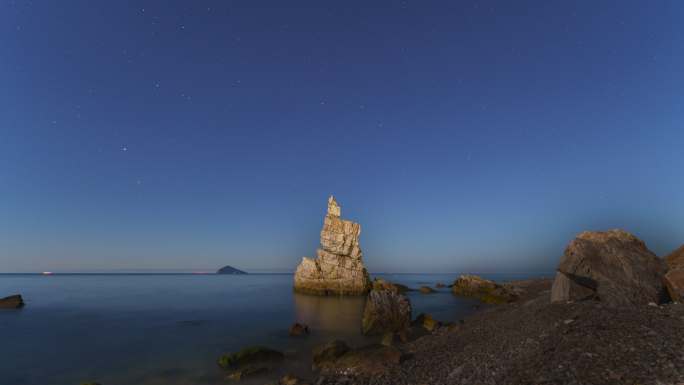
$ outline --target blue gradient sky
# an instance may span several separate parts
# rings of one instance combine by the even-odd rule
[[[581,230],[621,227],[638,234],[659,256],[684,243],[684,1],[358,1],[336,2],[306,1],[0,1],[0,272],[129,269],[213,269],[226,264],[246,269],[294,269],[302,255],[314,255],[328,194],[335,193],[346,217],[362,223],[365,260],[372,271],[510,271],[553,270],[567,242]]]

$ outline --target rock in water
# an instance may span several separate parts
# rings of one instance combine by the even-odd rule
[[[23,307],[24,305],[23,299],[21,295],[14,295],[3,298],[0,298],[0,309],[4,308],[5,309],[14,309]]]
[[[320,236],[321,248],[317,250],[318,258],[314,259],[304,257],[297,268],[294,278],[294,287],[296,291],[305,293],[323,295],[334,294],[357,295],[365,294],[369,290],[370,282],[369,275],[362,262],[362,253],[359,245],[360,225],[351,221],[340,219],[341,210],[334,197],[330,196],[328,203],[328,209]]]
[[[398,289],[391,283],[380,280],[376,280],[373,284],[373,290],[371,290],[366,301],[362,321],[362,332],[367,335],[371,334],[398,333],[404,340],[406,332],[410,327],[412,310],[410,302],[408,298],[400,293]]]
[[[517,298],[516,294],[506,286],[500,285],[491,280],[487,280],[475,275],[462,275],[452,284],[452,290],[453,294],[461,296],[475,298],[485,303],[492,304],[498,304],[507,303],[513,301]]]
[[[684,246],[681,247],[666,257],[665,260],[669,268],[669,269],[663,278],[663,282],[667,289],[670,297],[673,301],[680,302],[684,302]]]
[[[217,271],[217,274],[230,274],[241,275],[248,274],[245,272],[237,269],[231,266],[225,266],[223,267]]]
[[[604,232],[584,232],[578,235],[567,247],[557,269],[557,274],[552,287],[551,302],[562,302],[587,298],[595,298],[611,306],[637,305],[660,302],[663,291],[662,279],[666,269],[665,263],[647,248],[644,242],[633,235],[622,230],[612,230]]]

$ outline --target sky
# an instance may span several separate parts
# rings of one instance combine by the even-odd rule
[[[335,194],[345,218],[361,223],[364,260],[371,272],[484,272],[553,271],[568,242],[580,231],[623,228],[640,236],[655,253],[662,256],[684,243],[684,4],[680,1],[196,1],[0,1],[0,272],[195,269],[213,270],[227,264],[250,271],[293,271],[302,256],[314,256],[329,194]]]

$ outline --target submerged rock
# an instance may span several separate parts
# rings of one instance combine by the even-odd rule
[[[430,294],[435,292],[435,290],[428,286],[421,286],[419,290],[422,294]]]
[[[249,377],[265,373],[271,369],[278,363],[284,359],[283,353],[269,348],[258,346],[244,348],[240,352],[225,354],[218,359],[218,365],[229,372],[228,378],[239,380]]]
[[[362,295],[368,291],[370,284],[370,278],[362,260],[362,253],[359,245],[360,225],[351,221],[340,219],[341,210],[334,197],[330,196],[328,203],[328,209],[320,236],[320,242],[321,248],[317,250],[317,259],[304,257],[296,270],[294,278],[294,289],[299,292],[321,295],[337,294],[354,295]]]
[[[309,334],[309,328],[306,324],[295,323],[290,327],[289,331],[289,335],[292,336],[304,336]]]
[[[679,248],[665,258],[667,264],[669,269],[663,278],[663,282],[667,289],[669,295],[672,301],[680,302],[684,302],[684,245]]]
[[[0,309],[15,309],[23,307],[25,305],[23,299],[21,295],[14,295],[3,298],[0,298]]]
[[[662,279],[666,269],[665,263],[647,248],[644,242],[635,236],[623,230],[612,230],[604,232],[584,232],[578,235],[567,247],[558,267],[551,293],[551,302],[562,302],[593,298],[612,306],[635,305],[645,305],[651,302],[660,303],[664,290]]]
[[[462,275],[452,284],[452,290],[453,294],[461,296],[474,298],[489,304],[500,304],[514,301],[517,297],[514,291],[503,285],[498,284],[493,281],[484,279],[478,276],[472,275]]]
[[[373,283],[373,288],[368,295],[365,306],[362,321],[362,332],[367,335],[376,334],[383,334],[388,332],[397,333],[405,340],[405,333],[409,329],[411,321],[411,304],[408,298],[399,292],[398,288],[393,284],[383,280],[375,280]]]

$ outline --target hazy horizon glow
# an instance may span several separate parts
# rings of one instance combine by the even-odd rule
[[[638,235],[660,256],[684,243],[684,97],[684,2],[643,2],[435,1],[320,2],[178,1],[102,2],[80,1],[1,2],[0,7],[0,217],[0,272],[81,271],[129,269],[216,269],[227,264],[243,269],[293,270],[302,256],[314,256],[329,193],[336,195],[344,217],[362,224],[361,244],[368,269],[375,272],[550,271],[575,233],[621,227]]]

